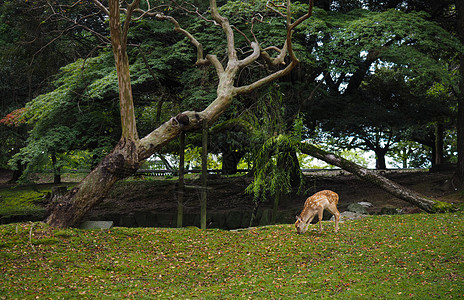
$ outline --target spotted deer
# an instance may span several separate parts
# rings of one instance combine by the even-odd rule
[[[296,220],[295,225],[298,234],[302,234],[307,231],[310,223],[317,214],[319,218],[319,232],[322,233],[322,222],[321,224],[324,209],[326,209],[335,216],[335,232],[338,232],[338,226],[340,214],[337,208],[338,201],[339,197],[337,193],[329,190],[324,190],[316,193],[310,197],[305,201],[304,207],[300,215],[296,216]]]

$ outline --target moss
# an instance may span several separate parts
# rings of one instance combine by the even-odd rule
[[[435,201],[435,203],[433,206],[433,210],[438,213],[444,213],[457,211],[458,209],[454,204],[441,201]]]
[[[11,215],[34,214],[42,214],[44,210],[39,204],[43,202],[50,190],[51,189],[46,187],[38,189],[36,186],[29,186],[27,187],[16,187],[12,188],[4,189],[0,191],[0,215],[6,216]]]

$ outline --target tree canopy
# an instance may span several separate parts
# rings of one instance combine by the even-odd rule
[[[201,119],[215,124],[215,151],[223,155],[232,166],[248,153],[257,155],[259,148],[282,134],[289,134],[297,119],[304,131],[300,138],[333,145],[333,149],[358,149],[375,151],[378,168],[385,168],[385,155],[397,148],[415,142],[432,149],[432,164],[455,155],[451,147],[443,147],[444,131],[455,131],[457,102],[460,94],[459,58],[464,52],[462,42],[456,36],[457,28],[451,25],[457,11],[453,1],[386,1],[328,0],[312,3],[295,3],[283,5],[267,1],[211,1],[209,6],[202,1],[135,1],[116,7],[117,2],[102,3],[95,1],[38,1],[31,2],[3,1],[0,13],[0,73],[5,75],[0,86],[2,98],[2,135],[8,143],[1,151],[11,157],[10,164],[31,171],[51,162],[57,168],[67,164],[67,157],[79,152],[86,152],[90,166],[110,154],[114,146],[132,140],[139,156],[128,169],[139,167],[140,159],[156,151],[177,152],[177,147],[164,147],[176,134],[178,127],[159,146],[152,141],[175,124],[193,129]],[[282,99],[274,117],[279,116],[278,128],[259,129],[269,111],[261,108],[257,99],[272,99],[276,95]],[[311,22],[301,22],[307,15],[312,13]],[[193,134],[188,142],[195,144],[199,141]],[[265,137],[259,135],[269,129],[274,130]],[[275,81],[271,90],[263,84]]]

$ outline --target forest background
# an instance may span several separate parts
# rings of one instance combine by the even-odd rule
[[[366,163],[358,154],[365,150],[374,151],[377,169],[386,169],[386,156],[391,156],[399,166],[437,169],[456,163],[456,187],[460,185],[462,169],[459,157],[460,137],[459,104],[462,99],[462,25],[462,4],[458,1],[316,1],[311,19],[296,28],[293,37],[293,46],[300,63],[290,74],[249,94],[240,95],[210,129],[209,153],[216,154],[211,161],[226,174],[233,174],[240,167],[255,168],[260,152],[275,136],[288,135],[345,155],[361,164]],[[109,37],[108,18],[91,2],[15,1],[1,1],[0,55],[2,124],[1,167],[16,169],[14,180],[27,181],[28,175],[38,170],[53,169],[58,183],[65,168],[92,168],[111,151],[121,136],[117,76]],[[186,109],[200,111],[215,99],[217,79],[212,69],[195,66],[195,54],[187,38],[172,33],[172,24],[151,18],[141,18],[132,22],[127,42],[138,135],[144,136],[167,119]],[[268,9],[265,1],[218,1],[219,9],[241,33],[252,24],[257,37],[270,45],[285,38],[285,22],[280,18],[278,9]],[[206,51],[219,53],[224,46],[219,28],[207,26],[209,21],[203,17],[209,8],[203,1],[167,2],[166,10],[200,39]],[[269,71],[264,63],[242,69],[237,79],[238,85],[251,82]],[[188,161],[197,159],[201,138],[200,133],[187,134]],[[167,154],[178,154],[179,146],[172,142],[157,154],[164,162]],[[307,3],[293,3],[293,11],[297,17],[307,11]],[[307,157],[293,155],[294,160],[301,166]],[[237,33],[238,45],[247,41]]]

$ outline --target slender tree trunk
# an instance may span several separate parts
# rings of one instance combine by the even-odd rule
[[[177,220],[177,227],[180,228],[183,226],[183,209],[184,187],[184,160],[185,154],[184,156],[185,148],[185,133],[183,132],[180,136],[179,163],[179,168],[178,189],[178,199]]]
[[[379,170],[385,170],[386,168],[386,164],[385,153],[386,153],[385,149],[379,149],[375,151],[376,155],[376,169]]]
[[[282,193],[279,191],[278,190],[275,194],[275,196],[273,206],[273,211],[271,220],[271,224],[276,224],[278,209],[279,204]]]
[[[222,155],[222,174],[227,175],[237,174],[237,166],[240,160],[243,156],[244,154],[241,152],[237,152],[232,150],[226,149],[224,149]]]
[[[314,146],[306,143],[302,143],[300,148],[301,152],[307,154],[331,164],[339,167],[357,176],[363,180],[367,181],[381,188],[387,192],[398,198],[408,202],[430,213],[453,210],[454,206],[450,204],[432,200],[423,196],[418,193],[400,185],[378,174],[374,171],[364,168],[352,162],[342,158],[332,153],[329,153]]]
[[[407,147],[405,147],[400,151],[402,158],[402,168],[407,169],[408,167],[408,151]]]
[[[61,168],[57,166],[57,158],[55,153],[53,153],[51,154],[52,162],[54,177],[54,184],[60,184],[61,182]]]
[[[122,139],[138,140],[138,136],[135,118],[135,112],[132,93],[130,74],[130,69],[129,60],[127,52],[127,32],[130,21],[127,18],[123,28],[122,29],[121,24],[119,0],[109,0],[110,26],[110,30],[112,46],[118,78],[120,112],[122,129]],[[132,5],[137,6],[140,0],[135,0]]]
[[[435,124],[435,148],[436,150],[434,159],[435,163],[435,166],[440,166],[443,162],[443,130],[444,132],[443,124],[439,122]]]
[[[207,147],[208,143],[208,126],[207,122],[203,122],[202,139],[202,166],[201,189],[201,213],[200,217],[201,229],[206,229],[206,219],[207,209],[206,211],[207,203],[207,176],[208,178],[207,165],[208,151]]]

